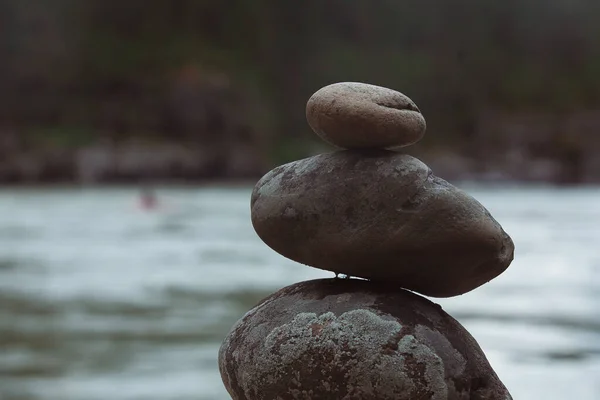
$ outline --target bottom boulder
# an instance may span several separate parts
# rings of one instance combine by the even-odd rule
[[[219,367],[225,387],[234,400],[341,399],[449,400],[512,400],[511,396],[493,370],[475,339],[454,319],[434,303],[410,292],[367,281],[355,279],[325,279],[298,283],[285,288],[266,298],[239,321],[226,338],[219,351]]]

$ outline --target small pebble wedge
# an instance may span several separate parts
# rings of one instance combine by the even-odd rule
[[[330,85],[319,90],[307,101],[306,114],[309,125],[323,140],[335,146],[348,149],[355,148],[398,148],[415,143],[423,137],[426,129],[425,119],[413,101],[402,93],[383,87],[368,84],[352,82],[344,82]]]
[[[417,399],[440,400],[512,400],[511,395],[493,370],[476,340],[437,304],[415,294],[360,280],[325,279],[298,283],[285,288],[265,299],[242,318],[224,340],[219,352],[219,369],[226,388],[233,400],[310,399],[413,400]]]
[[[484,207],[471,196],[432,174],[427,165],[412,156],[384,150],[346,150],[316,156],[280,166],[265,175],[255,186],[251,200],[251,218],[255,231],[266,244],[285,257],[306,265],[352,276],[387,282],[433,297],[451,297],[470,291],[499,275],[509,266],[513,258],[514,248],[512,240]]]

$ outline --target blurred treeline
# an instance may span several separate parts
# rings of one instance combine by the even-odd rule
[[[536,121],[600,109],[600,2],[596,0],[432,0],[410,1],[374,0],[253,0],[0,0],[0,139],[0,156],[6,158],[21,153],[47,154],[50,147],[60,162],[77,162],[69,150],[100,144],[113,148],[130,143],[183,145],[184,150],[197,149],[197,157],[212,158],[200,166],[192,162],[172,168],[170,172],[184,176],[190,167],[199,176],[239,176],[262,172],[273,164],[308,155],[317,144],[304,119],[305,102],[316,89],[335,81],[362,81],[398,89],[414,99],[428,119],[428,133],[417,151],[450,152],[476,158],[487,151],[480,137],[497,144],[506,131],[482,132],[484,126],[498,126],[494,119],[535,117]],[[567,142],[570,155],[586,141],[586,134],[567,141],[563,132],[539,128],[544,142],[543,159],[553,158]],[[527,147],[524,158],[534,157],[536,152]],[[236,167],[231,165],[230,159],[246,160]],[[533,123],[532,130],[549,124]],[[591,129],[600,128],[600,117]],[[526,141],[516,146],[532,147]]]

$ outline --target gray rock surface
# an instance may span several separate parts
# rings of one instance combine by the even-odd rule
[[[424,163],[411,156],[384,150],[347,150],[311,157],[278,167],[265,175],[256,185],[252,195],[251,206],[252,223],[257,233],[266,244],[285,257],[310,266],[353,276],[388,282],[429,296],[448,297],[465,293],[489,281],[504,271],[513,259],[514,245],[510,238],[484,207],[471,196],[434,175]]]
[[[402,93],[386,88],[368,84],[351,82],[343,82],[327,86],[317,91],[307,102],[306,115],[309,125],[324,140],[329,143],[342,148],[390,148],[406,146],[415,143],[423,137],[426,127],[425,119],[413,101]]]
[[[219,367],[224,384],[233,400],[339,399],[376,400],[512,400],[511,396],[491,367],[475,339],[455,320],[434,303],[417,295],[363,280],[326,279],[298,283],[283,289],[267,298],[237,322],[219,350]]]

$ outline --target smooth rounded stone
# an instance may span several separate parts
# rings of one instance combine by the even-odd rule
[[[306,116],[309,124],[315,133],[328,143],[343,148],[395,148],[409,145],[418,142],[423,136],[426,129],[425,119],[413,101],[402,93],[383,87],[368,84],[351,82],[344,82],[330,85],[319,90],[307,101]]]
[[[219,352],[219,368],[225,386],[233,400],[294,399],[426,400],[512,400],[511,396],[493,370],[475,339],[454,319],[439,306],[422,297],[409,292],[358,279],[325,279],[298,283],[283,289],[265,299],[238,321],[224,341]]]
[[[252,223],[258,235],[268,246],[289,259],[314,267],[352,276],[384,281],[430,296],[449,297],[465,293],[489,281],[504,271],[513,259],[514,246],[511,239],[483,206],[471,196],[434,175],[426,165],[414,157],[385,150],[348,150],[319,155],[280,166],[265,175],[254,188],[251,203]]]

